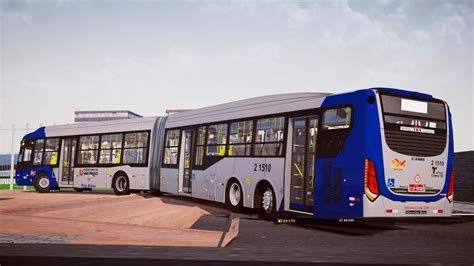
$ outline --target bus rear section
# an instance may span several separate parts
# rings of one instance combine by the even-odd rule
[[[382,148],[381,153],[382,161],[371,158],[364,159],[364,203],[363,213],[364,217],[406,217],[415,216],[419,217],[428,216],[435,217],[451,215],[453,204],[453,182],[454,178],[453,161],[453,139],[450,115],[448,107],[445,102],[433,98],[429,95],[392,89],[379,89],[377,97]]]

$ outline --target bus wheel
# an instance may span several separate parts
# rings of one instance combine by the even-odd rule
[[[85,191],[81,188],[73,188],[75,192],[82,192]]]
[[[276,219],[277,218],[276,203],[275,195],[273,190],[270,186],[266,186],[263,190],[262,196],[261,201],[262,199],[262,206],[261,211],[262,209],[262,215],[265,220],[272,221]]]
[[[44,173],[41,173],[35,177],[34,182],[34,186],[35,190],[39,193],[49,193],[50,191],[50,184],[48,175]]]
[[[242,210],[243,206],[243,194],[242,189],[239,183],[235,180],[231,180],[226,190],[226,204],[227,208],[231,210],[233,212],[239,212]]]
[[[126,195],[130,194],[130,188],[129,190],[130,185],[129,184],[129,180],[125,173],[118,173],[114,178],[112,184],[113,189],[116,195]]]

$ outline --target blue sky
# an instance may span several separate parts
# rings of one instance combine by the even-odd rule
[[[34,1],[18,1],[0,0],[1,47],[0,127],[5,128],[14,123],[23,129],[28,122],[30,129],[42,125],[72,123],[75,110],[102,109],[128,109],[146,116],[164,114],[164,109],[197,108],[239,99],[271,94],[312,91],[336,93],[377,86],[397,87],[427,92],[450,103],[455,128],[455,151],[473,150],[473,1],[421,1],[348,1],[344,0],[318,1]],[[0,154],[10,150],[9,133],[1,131]]]

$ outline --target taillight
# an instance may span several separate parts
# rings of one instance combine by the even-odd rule
[[[450,182],[448,190],[447,197],[448,201],[451,203],[453,202],[454,182],[454,168],[451,173]]]
[[[373,161],[369,160],[370,159],[365,159],[365,170],[364,175],[365,193],[367,197],[368,197],[370,201],[375,201],[376,198],[380,195],[377,180],[377,176],[375,168]]]

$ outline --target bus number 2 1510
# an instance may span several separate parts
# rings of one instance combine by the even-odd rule
[[[267,164],[263,163],[264,164],[259,164],[255,163],[254,166],[254,171],[265,172],[271,172],[271,164]]]

